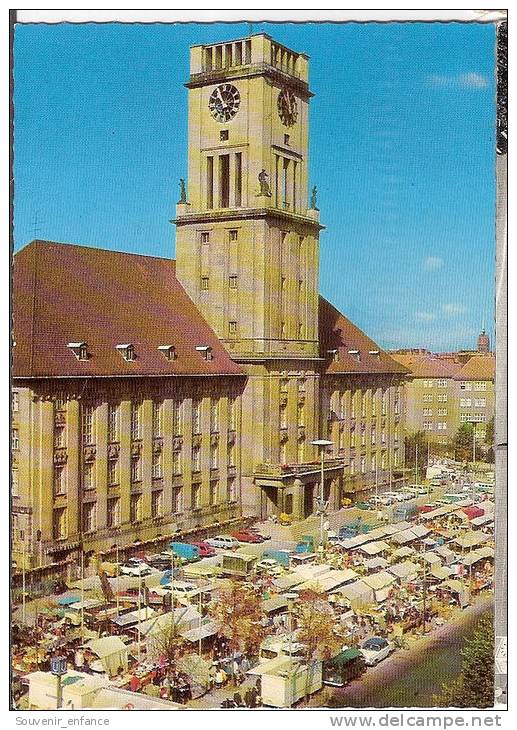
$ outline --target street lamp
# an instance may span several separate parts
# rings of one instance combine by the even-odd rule
[[[321,460],[320,494],[317,503],[320,516],[320,544],[321,550],[323,550],[324,542],[324,517],[329,504],[325,502],[324,495],[324,454],[326,448],[333,445],[333,442],[325,439],[318,439],[310,442],[311,444],[320,448]]]
[[[50,668],[51,674],[57,677],[57,686],[56,709],[62,709],[62,676],[66,674],[67,670],[67,663],[66,656],[60,655],[56,655],[50,658]]]

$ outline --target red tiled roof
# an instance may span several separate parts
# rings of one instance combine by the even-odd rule
[[[410,377],[419,378],[455,378],[456,374],[461,367],[461,364],[453,362],[430,355],[422,354],[406,354],[392,353],[391,357],[404,366],[410,371]]]
[[[389,373],[405,375],[407,371],[405,367],[391,357],[324,298],[320,296],[319,301],[319,335],[321,355],[329,361],[324,372],[331,374],[348,373]],[[328,350],[338,350],[339,356],[337,360],[328,354]],[[359,362],[354,355],[349,354],[350,349],[359,351],[360,359]],[[378,350],[378,354],[369,354]]]
[[[456,378],[459,380],[486,380],[486,381],[495,379],[495,356],[492,354],[484,354],[482,355],[474,355],[466,362],[456,374]]]
[[[243,375],[243,371],[230,357],[175,277],[175,264],[173,260],[51,242],[34,241],[14,256],[13,309],[14,332],[13,377],[77,376],[214,375]],[[86,342],[90,358],[79,362],[68,347],[69,342]],[[116,349],[117,344],[133,344],[137,360],[128,363]],[[170,361],[156,348],[161,345],[173,345],[176,349],[177,358]],[[208,346],[212,348],[213,359],[207,361],[195,346]]]

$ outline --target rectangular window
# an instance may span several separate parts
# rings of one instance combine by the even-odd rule
[[[422,412],[423,416],[432,416],[433,414],[433,409],[425,408],[424,408]]]
[[[221,46],[216,46],[215,51],[215,68],[217,69],[221,69],[223,65],[222,56],[223,51],[223,47]]]
[[[118,497],[114,497],[107,500],[107,527],[115,527],[120,525],[120,500]]]
[[[200,282],[200,287],[202,291],[208,291],[209,287],[209,277],[207,276],[202,276]]]
[[[210,233],[206,231],[202,231],[204,232],[201,232],[201,243],[204,244],[209,244],[210,240]]]
[[[201,434],[201,401],[197,399],[192,401],[192,429],[194,434]]]
[[[19,497],[19,486],[18,469],[13,468],[11,472],[11,493],[13,497]]]
[[[210,468],[213,469],[217,469],[218,467],[218,447],[216,444],[212,444],[210,448]]]
[[[199,509],[201,506],[201,484],[193,484],[191,490],[191,509]]]
[[[474,384],[474,390],[477,391],[486,391],[487,387],[487,383],[483,381],[475,381]]]
[[[437,397],[437,401],[443,403],[447,402],[448,400],[448,395],[446,394],[439,394]]]
[[[472,389],[472,382],[466,381],[461,381],[460,384],[460,389],[468,391],[471,391]]]
[[[353,475],[355,474],[355,459],[353,458],[351,458],[349,462],[350,474]]]
[[[480,398],[478,399],[474,399],[474,406],[477,407],[485,407],[486,405],[486,398]]]
[[[447,386],[447,381],[444,379],[440,379],[436,381],[436,387],[439,388],[446,388]]]
[[[384,391],[382,395],[381,411],[381,415],[385,416],[387,411],[387,405],[389,396],[389,392],[388,391]]]
[[[131,436],[132,440],[137,440],[141,438],[141,404],[137,403],[131,403]]]
[[[350,447],[354,448],[356,444],[356,439],[355,428],[352,428],[350,431]]]
[[[110,443],[117,442],[119,438],[119,409],[117,405],[113,404],[108,404],[108,440]]]
[[[286,428],[287,426],[287,408],[285,405],[281,405],[280,408],[280,428]]]
[[[429,431],[433,430],[433,424],[434,423],[427,421],[423,423],[423,430],[425,430]]]
[[[364,425],[362,425],[361,428],[361,445],[364,446],[366,445],[366,429]]]
[[[162,452],[154,452],[152,459],[152,479],[160,479],[163,477],[162,462]]]
[[[246,40],[245,43],[245,64],[250,64],[251,62],[251,40]]]
[[[228,444],[228,449],[227,453],[228,457],[228,466],[235,466],[235,445],[233,444]]]
[[[230,158],[228,154],[219,156],[219,208],[229,208],[229,193],[230,171]]]
[[[53,480],[54,494],[55,498],[57,496],[66,494],[66,480],[65,467],[60,465],[54,465],[54,476]]]
[[[162,401],[157,401],[153,403],[153,418],[152,422],[153,438],[158,438],[162,436]]]
[[[91,445],[93,442],[93,406],[85,404],[83,404],[81,408],[81,425],[82,441],[83,445]]]
[[[142,494],[130,494],[130,521],[133,523],[142,521]]]
[[[235,65],[238,65],[236,66],[242,65],[242,42],[238,42],[236,43],[235,44]]]
[[[232,242],[234,242],[238,240],[238,230],[234,229],[233,229],[229,231],[229,240]]]
[[[163,490],[156,490],[152,492],[151,499],[151,516],[154,518],[161,517],[163,514]]]
[[[56,540],[65,539],[67,536],[67,511],[66,506],[62,508],[58,508],[53,510],[53,538]]]
[[[131,458],[131,482],[136,483],[141,481],[141,461],[140,457],[136,456]]]
[[[96,502],[88,502],[83,504],[82,515],[82,530],[87,533],[92,532],[96,530],[97,522],[97,506]]]
[[[237,322],[235,321],[230,321],[229,324],[229,334],[231,335],[235,335],[237,332]]]
[[[83,466],[83,490],[87,491],[95,489],[95,477],[94,462],[86,462]]]
[[[118,470],[118,458],[108,459],[108,472],[107,474],[108,486],[115,486],[119,483]]]
[[[304,461],[305,455],[305,441],[302,439],[298,441],[297,446],[297,463],[301,465]]]
[[[447,408],[439,408],[437,411],[437,415],[440,416],[447,416]]]
[[[433,395],[431,394],[424,394],[422,399],[424,403],[429,403],[433,402]],[[439,400],[439,395],[438,398]]]
[[[305,411],[304,404],[299,402],[298,407],[298,425],[301,426],[305,426]]]
[[[366,417],[367,407],[367,397],[365,392],[364,394],[360,394],[361,410],[361,417],[364,418]]]
[[[238,278],[237,275],[230,275],[229,278],[229,288],[232,289],[237,289],[238,282]]]
[[[12,411],[14,412],[18,412],[19,410],[19,393],[17,390],[13,390],[12,393]]]
[[[371,471],[374,472],[376,471],[376,454],[373,454],[371,458]]]
[[[227,488],[227,492],[228,502],[233,502],[237,501],[236,483],[236,479],[231,479],[229,480],[228,481]]]
[[[172,492],[172,509],[173,513],[181,513],[183,510],[183,488],[180,486],[176,487],[173,487]]]
[[[471,398],[460,398],[460,407],[464,408],[467,407],[471,407],[471,402],[472,404]]]
[[[399,432],[398,428],[395,428],[393,433],[394,437],[394,441],[397,442],[398,442],[399,438]]]
[[[282,393],[286,393],[288,390],[288,378],[281,378],[280,381],[280,392]]]
[[[351,397],[351,404],[350,415],[353,420],[356,416],[356,395],[354,392]]]
[[[218,503],[218,481],[211,481],[209,485],[209,503],[212,507]]]
[[[235,154],[235,206],[239,208],[242,204],[242,154],[239,152]]]
[[[173,400],[172,405],[172,431],[174,436],[180,435],[182,430],[181,417],[181,403]]]
[[[374,445],[375,445],[376,441],[376,430],[374,426],[372,426],[371,433],[371,444]]]
[[[305,393],[306,389],[306,379],[304,378],[300,378],[298,381],[298,389],[299,393]]]
[[[212,434],[219,431],[219,399],[211,399],[210,410],[210,426]]]
[[[280,451],[279,449],[280,457],[279,456],[281,465],[282,464],[286,464],[287,462],[287,442],[282,442],[280,445]]]
[[[182,456],[181,451],[173,451],[172,458],[172,471],[174,476],[179,476],[182,472]]]
[[[207,193],[207,197],[206,201],[207,209],[213,209],[214,205],[214,160],[212,156],[207,156],[207,172],[206,179]]]
[[[199,447],[194,447],[192,450],[192,472],[199,472],[201,468],[201,453]]]
[[[289,192],[289,166],[290,160],[287,158],[283,158],[283,179],[282,188],[283,204],[283,208],[285,209],[289,208],[290,203]]]

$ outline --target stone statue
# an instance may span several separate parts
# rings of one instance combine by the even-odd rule
[[[258,178],[260,185],[260,190],[259,195],[264,196],[271,197],[271,193],[268,180],[269,177],[265,169],[262,169],[258,176]]]
[[[310,204],[310,209],[313,210],[318,210],[317,205],[317,186],[313,186],[311,195]]]
[[[180,193],[180,199],[177,204],[185,204],[187,203],[186,192],[185,180],[181,177],[179,181]]]

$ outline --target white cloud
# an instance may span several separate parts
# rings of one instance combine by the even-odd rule
[[[462,314],[466,312],[466,308],[464,305],[452,303],[447,303],[442,306],[442,310],[445,314],[452,315]]]
[[[424,268],[428,270],[435,270],[440,268],[443,266],[444,262],[442,258],[433,256],[429,256],[424,259]]]
[[[432,321],[436,318],[435,314],[431,312],[421,311],[416,311],[414,317],[415,315],[415,318],[421,321]]]
[[[450,88],[464,88],[477,89],[486,88],[489,84],[489,80],[488,76],[477,72],[472,71],[459,74],[453,74],[449,75],[443,74],[431,74],[426,76],[426,82],[432,86]]]

